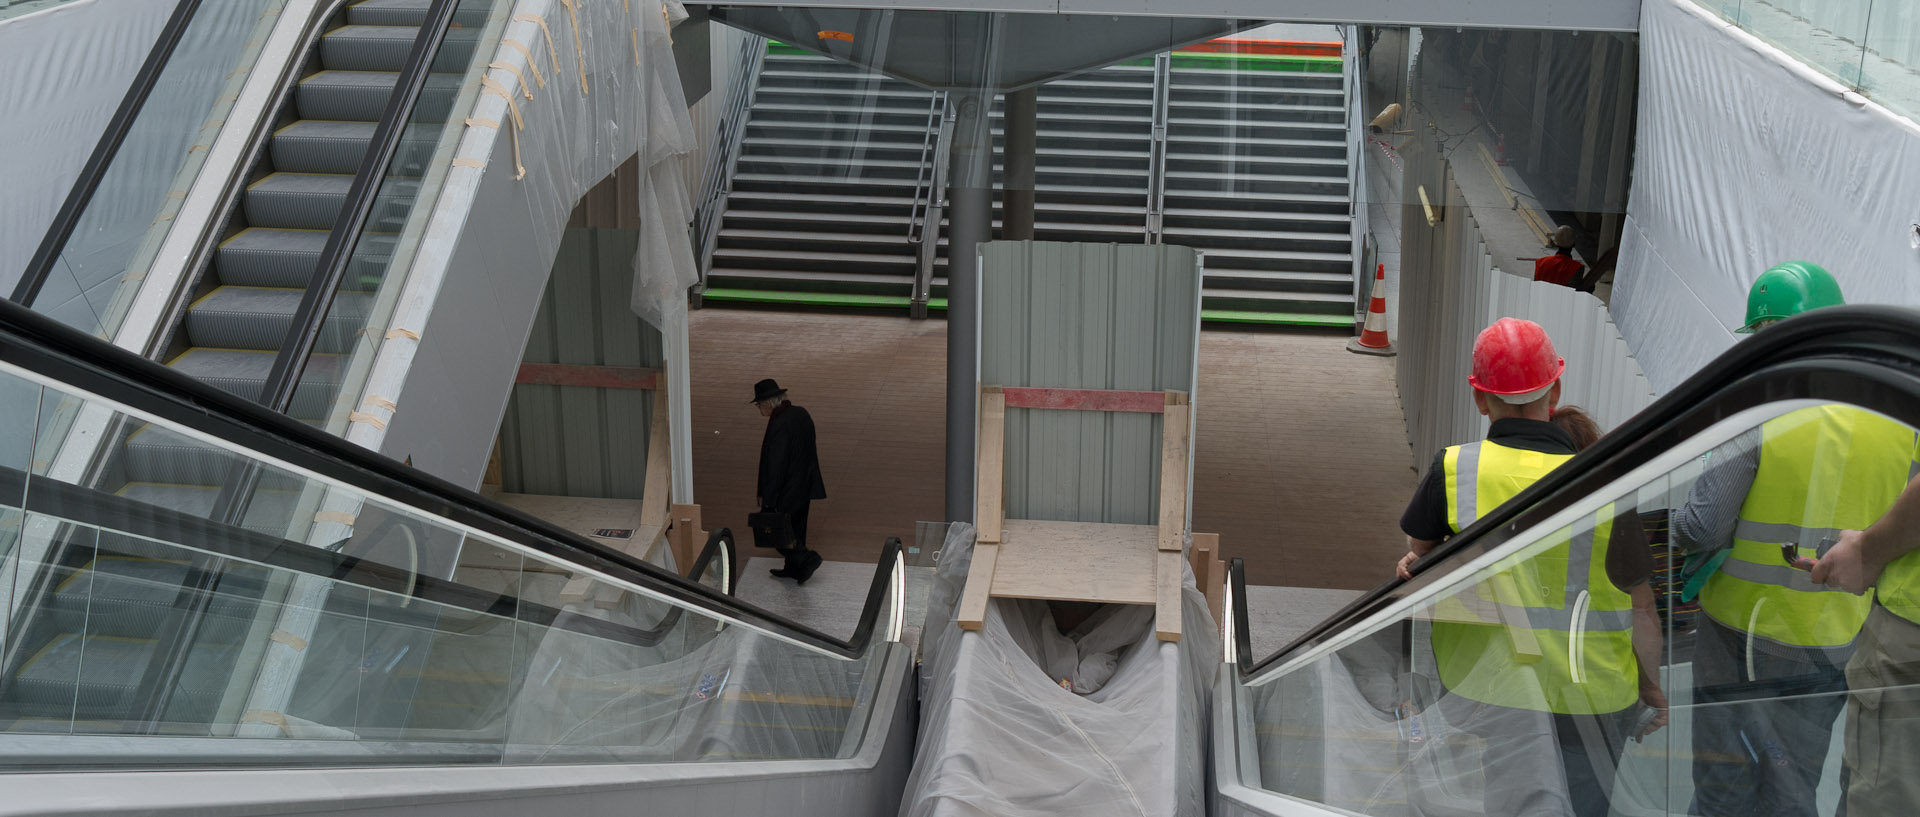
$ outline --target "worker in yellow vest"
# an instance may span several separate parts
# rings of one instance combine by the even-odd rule
[[[1447,723],[1482,739],[1480,766],[1486,773],[1484,813],[1556,817],[1608,814],[1614,773],[1626,737],[1644,735],[1664,724],[1666,702],[1649,667],[1658,666],[1660,631],[1649,582],[1653,569],[1652,555],[1638,535],[1637,515],[1607,511],[1555,533],[1551,546],[1434,605],[1430,637],[1437,672],[1448,693],[1438,704]],[[1505,317],[1480,333],[1474,345],[1472,385],[1477,408],[1492,421],[1485,441],[1448,447],[1437,455],[1401,519],[1411,547],[1396,571],[1407,579],[1416,560],[1574,456],[1575,446],[1568,433],[1548,420],[1558,404],[1565,365],[1540,325]]]
[[[1846,673],[1851,692],[1847,704],[1844,760],[1847,813],[1856,817],[1913,813],[1920,800],[1920,774],[1915,774],[1914,761],[1920,757],[1920,476],[1915,476],[1886,515],[1866,529],[1841,531],[1836,544],[1812,567],[1813,582],[1855,594],[1873,593],[1873,603]]]
[[[1815,794],[1828,754],[1832,729],[1846,700],[1844,669],[1870,604],[1867,598],[1828,590],[1792,564],[1813,554],[1841,528],[1863,528],[1883,515],[1907,481],[1916,440],[1912,428],[1852,406],[1827,405],[1800,409],[1770,420],[1712,452],[1702,474],[1670,521],[1673,540],[1687,553],[1702,612],[1693,650],[1693,814],[1714,817],[1815,814]],[[1765,271],[1751,288],[1744,334],[1805,311],[1844,302],[1836,281],[1818,265],[1794,261]]]

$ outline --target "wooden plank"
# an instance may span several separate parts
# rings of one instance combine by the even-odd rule
[[[648,447],[646,476],[641,514],[641,524],[665,528],[668,520],[668,508],[671,503],[671,467],[667,393],[665,389],[655,389],[653,393],[652,414]]]
[[[690,570],[701,549],[705,547],[709,531],[704,529],[700,504],[673,504],[669,509],[671,524],[669,542],[674,552],[675,564],[684,576]]]
[[[1216,624],[1224,620],[1225,581],[1227,569],[1226,562],[1216,558],[1212,564],[1210,575],[1216,578],[1205,591],[1209,607],[1213,615]]]
[[[1200,587],[1204,589],[1208,580],[1211,565],[1218,553],[1219,534],[1195,532],[1191,534],[1193,546],[1189,554],[1189,560]]]
[[[989,387],[982,392],[978,439],[978,475],[976,509],[977,543],[995,543],[1002,541],[1002,526],[1004,515],[1005,394],[999,388]]]
[[[655,389],[659,378],[659,370],[651,368],[552,363],[522,363],[514,381],[518,384],[648,390]]]
[[[991,590],[993,596],[1129,604],[1154,604],[1155,546],[1157,531],[1153,526],[1009,519],[1005,523],[1004,540],[1000,545]]]
[[[1159,497],[1159,550],[1181,552],[1184,548],[1187,518],[1188,460],[1189,455],[1190,407],[1184,403],[1184,395],[1179,396],[1180,403],[1174,403],[1176,392],[1169,392],[1163,420],[1163,437]]]
[[[987,605],[996,572],[1000,546],[988,543],[975,545],[967,579],[956,615],[957,622],[963,629],[978,630],[982,628]]]
[[[1181,607],[1181,589],[1182,583],[1181,554],[1175,551],[1160,550],[1157,554],[1157,566],[1155,578],[1155,626],[1158,640],[1178,643],[1182,634]]]
[[[1006,406],[1012,408],[1083,411],[1102,411],[1158,414],[1164,412],[1165,393],[1154,391],[1021,387],[1004,387]]]

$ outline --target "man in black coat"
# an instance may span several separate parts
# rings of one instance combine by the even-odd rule
[[[776,578],[792,578],[802,585],[822,563],[822,556],[806,547],[806,532],[810,501],[826,498],[817,451],[814,425],[807,411],[786,400],[787,391],[771,378],[756,382],[753,403],[768,421],[761,448],[758,471],[757,500],[761,510],[789,514],[794,538],[790,547],[782,551],[786,566],[770,571]]]

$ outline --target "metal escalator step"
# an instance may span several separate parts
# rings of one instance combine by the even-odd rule
[[[168,363],[169,367],[247,400],[257,400],[276,356],[276,352],[226,349],[191,348]],[[303,421],[312,421],[324,418],[338,388],[343,361],[340,355],[316,354],[308,362],[288,414]]]
[[[417,27],[424,24],[431,0],[362,0],[347,7],[348,23],[354,25],[398,26]],[[454,13],[454,23],[464,27],[476,27],[486,23],[489,6],[479,3],[461,3]]]
[[[403,68],[420,29],[416,26],[350,24],[327,32],[320,44],[321,61],[329,70],[375,71],[399,72]],[[470,60],[481,32],[478,28],[459,27],[448,30],[430,68],[437,72],[460,71]]]
[[[275,132],[270,144],[273,166],[277,171],[304,173],[354,174],[362,163],[377,123],[301,120]]]
[[[232,286],[304,288],[310,284],[328,235],[326,230],[290,230],[252,227],[221,243],[216,259],[220,280]],[[366,233],[352,252],[345,288],[371,290],[385,269],[398,238],[393,234]]]
[[[278,350],[285,339],[305,292],[301,289],[227,286],[217,288],[191,305],[185,321],[190,342],[197,346],[227,349]],[[316,347],[320,352],[337,353],[347,350],[353,335],[365,324],[372,300],[371,292],[341,291],[336,293]]]
[[[255,227],[325,230],[332,228],[347,197],[353,180],[352,175],[277,172],[250,185],[244,194],[243,207],[248,223]]]
[[[325,70],[301,79],[296,91],[295,104],[300,118],[307,119],[375,122],[379,120],[399,75],[393,72]],[[459,89],[461,76],[454,74],[432,74],[427,77],[412,122],[442,122]]]
[[[30,704],[72,706],[90,716],[120,704],[138,683],[151,659],[155,643],[154,639],[96,635],[77,632],[56,634],[20,664],[13,677],[9,697],[11,702]]]
[[[128,482],[195,484],[200,485],[220,484],[228,479],[237,457],[225,449],[148,424],[131,433],[120,450],[121,463]],[[263,473],[260,484],[264,490],[294,490],[305,484],[307,480],[294,473],[273,469]]]
[[[83,567],[85,573],[66,583],[43,610],[53,615],[56,621],[70,623],[72,632],[133,638],[152,638],[167,620],[191,568],[186,562],[138,559],[104,555]],[[201,624],[200,639],[215,643],[234,642],[244,636],[260,595],[265,589],[264,573],[257,567],[230,564],[207,607],[208,618]]]

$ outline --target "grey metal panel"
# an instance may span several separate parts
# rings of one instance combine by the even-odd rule
[[[1196,329],[1199,318],[1197,256],[1193,249],[1175,246],[1031,242],[992,242],[981,245],[981,382],[985,385],[1193,392]],[[1151,524],[1157,515],[1161,418],[1157,415],[1010,409],[1007,417],[1006,514],[1013,518]]]
[[[1187,18],[1255,18],[1306,23],[1359,24],[1395,26],[1419,25],[1466,27],[1600,31],[1638,31],[1641,2],[1633,0],[1598,3],[1557,0],[1545,3],[1520,0],[1353,0],[1338,4],[1309,0],[1056,0],[816,0],[807,4],[810,9],[860,9],[1097,14],[1131,16],[1175,16]],[[789,0],[733,0],[728,6],[786,6]]]
[[[514,386],[500,434],[504,490],[521,493],[639,499],[643,493],[652,409],[652,391],[520,384]],[[627,308],[638,230],[599,228],[566,229],[522,358],[524,362],[659,368],[663,360],[662,337]]]

